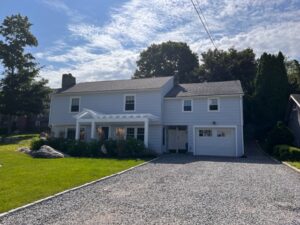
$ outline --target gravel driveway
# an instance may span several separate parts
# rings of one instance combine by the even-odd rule
[[[78,190],[74,191],[14,213],[0,219],[0,224],[24,224],[28,225],[41,224],[131,224],[235,224],[300,224],[300,174],[283,165],[276,163],[255,150],[254,144],[248,148],[248,158],[243,159],[198,157],[183,155],[165,155],[158,160],[123,174]]]

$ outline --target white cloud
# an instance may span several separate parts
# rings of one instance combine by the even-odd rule
[[[162,0],[145,1],[141,0],[130,0],[118,8],[111,10],[110,19],[102,26],[81,21],[72,21],[67,27],[70,33],[67,39],[58,43],[58,47],[49,49],[45,52],[37,53],[37,57],[45,59],[50,63],[60,63],[60,66],[48,67],[42,72],[43,77],[50,78],[51,86],[59,86],[61,73],[71,72],[76,76],[78,81],[86,81],[112,79],[129,78],[133,75],[139,52],[151,44],[170,40],[187,42],[193,50],[199,54],[212,46],[189,0],[174,0],[170,1]],[[221,1],[197,0],[200,4],[219,49],[226,49],[233,46],[239,49],[249,47],[253,48],[258,55],[265,51],[275,53],[280,50],[291,57],[299,58],[300,42],[298,34],[300,27],[300,7],[292,0],[286,2],[282,0],[272,0],[268,1],[258,0],[227,0]],[[63,11],[69,16],[77,12],[63,4],[53,5],[51,0],[52,6]],[[75,40],[79,41],[77,45],[71,44]]]

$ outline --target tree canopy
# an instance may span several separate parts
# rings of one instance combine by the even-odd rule
[[[255,55],[252,49],[249,48],[239,51],[231,47],[228,51],[220,50],[217,49],[213,50],[209,50],[201,54],[202,58],[201,60],[202,62],[199,72],[199,80],[212,81],[240,80],[244,90],[246,94],[252,94],[253,90],[254,80],[256,72],[256,64]]]
[[[174,76],[176,81],[180,83],[188,83],[196,81],[196,78],[193,72],[199,68],[199,62],[197,54],[192,52],[188,45],[186,43],[169,41],[159,44],[153,44],[145,50],[140,53],[140,56],[137,62],[137,68],[134,74],[133,78],[159,77],[164,76]]]
[[[0,61],[4,68],[3,73],[4,77],[0,82],[0,113],[11,116],[36,114],[40,113],[43,109],[50,91],[50,89],[46,87],[47,80],[41,79],[38,74],[40,69],[32,54],[24,52],[26,47],[34,47],[38,45],[38,42],[35,36],[31,33],[30,28],[32,25],[26,16],[24,17],[19,14],[6,17],[0,27],[0,36],[3,36],[0,40]]]
[[[293,93],[300,93],[300,65],[298,61],[296,60],[288,60],[285,62],[288,78],[290,86],[290,92]]]

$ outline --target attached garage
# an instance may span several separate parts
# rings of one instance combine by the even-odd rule
[[[194,127],[194,155],[220,156],[237,156],[237,148],[236,127]]]

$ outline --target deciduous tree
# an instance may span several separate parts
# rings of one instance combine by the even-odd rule
[[[186,43],[169,41],[159,44],[153,44],[145,50],[140,53],[139,61],[138,59],[137,64],[137,68],[134,74],[133,78],[159,77],[168,76],[174,76],[176,81],[180,83],[188,83],[197,81],[197,77],[195,76],[195,72],[199,67],[199,62],[197,54],[192,52],[188,45]]]

